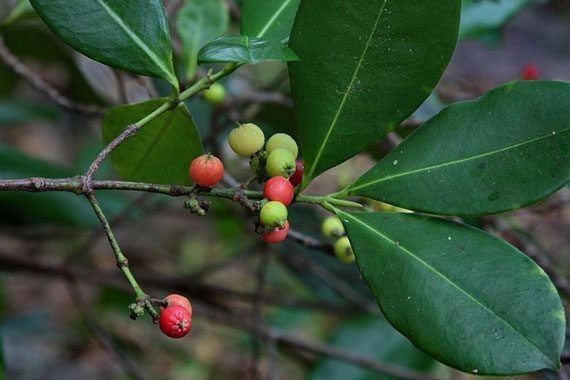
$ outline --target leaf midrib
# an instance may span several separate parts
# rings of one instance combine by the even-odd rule
[[[283,4],[274,14],[268,21],[267,23],[258,34],[256,37],[260,38],[264,37],[267,32],[271,26],[272,26],[275,21],[287,7],[291,2],[293,0],[285,0]]]
[[[354,193],[354,191],[375,185],[379,183],[406,176],[412,175],[430,170],[434,170],[463,163],[506,152],[544,139],[557,137],[565,132],[570,131],[570,127],[559,131],[555,131],[555,134],[551,133],[523,142],[507,147],[479,154],[473,156],[438,164],[433,165],[400,173],[375,180],[355,187],[351,187],[348,189],[350,193]]]
[[[377,17],[362,54],[356,67],[350,82],[344,95],[337,111],[330,125],[317,154],[313,162],[310,170],[307,176],[308,179],[312,179],[320,159],[323,153],[325,145],[326,146],[334,128],[335,128],[343,108],[355,82],[360,69],[370,46],[379,24],[388,0],[384,0]]]
[[[168,68],[164,66],[163,61],[151,50],[149,46],[144,43],[129,26],[125,24],[121,18],[102,0],[95,0],[102,6],[109,15],[119,26],[126,34],[157,66],[162,70],[166,77],[172,79],[172,73]]]
[[[554,367],[557,365],[534,343],[511,324],[480,301],[477,298],[466,291],[438,270],[418,256],[395,241],[371,227],[367,224],[352,215],[345,213],[341,213],[347,216],[375,234],[387,241],[391,244],[398,245],[399,248],[410,256],[418,261],[428,269],[448,283],[469,299],[488,313],[494,316],[519,336],[521,337],[533,347]]]

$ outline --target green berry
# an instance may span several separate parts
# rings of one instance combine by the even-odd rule
[[[262,149],[265,143],[265,137],[263,131],[256,125],[252,123],[246,123],[238,126],[231,131],[229,137],[229,144],[233,151],[237,154],[244,157],[250,157]]]
[[[205,100],[210,103],[215,104],[219,104],[223,102],[225,98],[226,94],[225,88],[222,84],[218,83],[213,83],[208,90],[204,90],[203,95]]]
[[[286,207],[283,203],[276,201],[270,201],[263,206],[260,212],[260,220],[262,224],[268,227],[273,228],[279,227],[282,228],[284,227],[288,216],[288,212]]]
[[[342,223],[338,217],[332,216],[325,219],[322,225],[322,231],[324,235],[330,238],[339,238],[346,234],[345,233],[344,227]]]
[[[280,148],[272,151],[269,155],[267,159],[266,166],[266,170],[267,174],[271,177],[281,176],[287,178],[291,177],[295,173],[296,165],[295,156],[287,149]]]
[[[267,152],[270,153],[277,149],[286,149],[290,151],[296,159],[298,152],[298,145],[292,137],[287,134],[283,133],[279,133],[274,135],[267,141],[266,148]]]
[[[351,263],[355,261],[355,257],[348,237],[342,237],[335,243],[334,250],[335,254],[339,260],[345,263]]]

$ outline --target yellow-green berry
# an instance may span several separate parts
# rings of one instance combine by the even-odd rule
[[[294,139],[290,135],[283,133],[277,133],[270,138],[267,142],[266,147],[267,152],[270,153],[277,149],[286,149],[290,151],[296,159],[298,152],[298,146]]]
[[[269,154],[266,163],[266,170],[267,174],[271,177],[282,176],[286,178],[290,177],[294,174],[296,169],[296,165],[295,156],[287,149],[280,148],[276,149]]]
[[[344,227],[342,223],[338,217],[334,216],[330,216],[323,221],[322,226],[322,231],[324,235],[330,238],[339,238],[345,235]]]
[[[209,89],[204,90],[203,95],[205,100],[213,104],[219,104],[223,102],[225,98],[226,94],[225,88],[222,84],[218,83],[213,83]]]
[[[256,125],[252,123],[248,123],[246,124],[242,124],[232,130],[228,138],[229,144],[233,151],[237,154],[244,157],[250,157],[262,149],[265,143],[265,138],[262,130]]]
[[[351,263],[355,261],[355,256],[348,237],[342,237],[335,243],[334,250],[335,254],[339,260],[345,263]]]
[[[260,212],[260,220],[262,224],[268,227],[273,228],[279,227],[282,228],[284,227],[288,216],[288,212],[286,207],[283,203],[276,201],[270,201],[265,204],[262,208]]]

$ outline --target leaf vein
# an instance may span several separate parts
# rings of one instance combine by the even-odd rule
[[[354,191],[374,185],[379,183],[398,178],[423,172],[430,170],[434,170],[467,162],[505,152],[530,144],[549,138],[557,137],[559,134],[570,131],[570,126],[560,131],[556,131],[556,133],[551,133],[507,147],[488,152],[483,153],[469,157],[443,163],[433,165],[396,174],[365,183],[359,186],[349,188],[350,193],[354,193]]]
[[[362,54],[356,67],[350,82],[332,121],[317,154],[310,170],[308,174],[308,178],[312,178],[325,147],[326,146],[334,128],[335,128],[341,113],[348,97],[351,92],[365,57],[371,44],[379,24],[388,0],[384,0],[377,17]]]

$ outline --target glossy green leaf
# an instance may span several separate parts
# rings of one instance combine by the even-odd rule
[[[570,181],[570,84],[559,82],[514,82],[493,90],[478,100],[451,105],[417,130],[399,146],[346,190],[349,194],[371,198],[409,209],[444,215],[480,215],[497,213],[522,207],[545,198]]]
[[[520,12],[529,6],[544,2],[544,0],[492,0],[485,1],[463,0],[460,33],[460,38],[464,38],[475,37],[501,28]]]
[[[60,115],[59,109],[56,107],[51,105],[26,102],[4,99],[0,99],[0,126],[12,126],[12,125],[24,123],[36,120],[45,120],[54,121],[58,119]]]
[[[329,345],[370,359],[392,364],[425,372],[431,371],[436,361],[414,347],[411,343],[384,320],[373,317],[362,317],[343,324],[337,335]],[[312,380],[394,380],[397,378],[368,370],[357,365],[345,362],[332,358],[325,358],[318,363],[310,378]]]
[[[295,52],[288,47],[285,43],[279,41],[248,37],[243,35],[230,35],[221,37],[206,45],[200,50],[198,58],[198,63],[236,62],[254,64],[265,61],[294,61],[299,59]]]
[[[229,14],[227,3],[223,0],[186,0],[184,5],[177,14],[176,22],[176,26],[178,34],[183,43],[183,65],[186,77],[189,79],[193,78],[197,67],[197,60],[199,49],[207,43],[224,33],[227,29],[229,25]]]
[[[289,38],[297,10],[301,0],[246,0],[242,8],[241,25],[241,33],[248,36],[262,38],[285,41]]]
[[[560,366],[560,356],[565,337],[565,314],[556,289],[542,269],[514,247],[499,239],[469,226],[444,220],[409,214],[385,213],[351,213],[339,212],[355,252],[360,270],[376,298],[386,318],[418,347],[440,361],[453,367],[470,373],[504,375],[530,372],[545,369],[557,370]]]
[[[188,110],[185,105],[181,105],[175,109],[166,112],[142,128],[139,132],[116,149],[111,156],[112,163],[122,179],[163,184],[190,184],[188,169],[191,161],[202,153],[201,141],[195,124]],[[112,109],[106,113],[103,123],[103,139],[106,144],[116,137],[129,125],[141,119],[165,103],[168,99],[157,99],[142,103],[117,107]]]
[[[136,73],[164,79],[177,87],[178,83],[174,71],[172,61],[172,49],[168,25],[161,0],[31,0],[34,9],[55,34],[76,50],[95,60],[113,67]]]
[[[396,0],[315,0],[301,2],[290,40],[290,45],[302,62],[289,64],[292,90],[299,127],[305,170],[304,186],[322,172],[345,161],[385,135],[415,111],[429,95],[446,67],[456,44],[460,13],[460,0],[440,0],[428,2],[423,0],[400,1]]]

